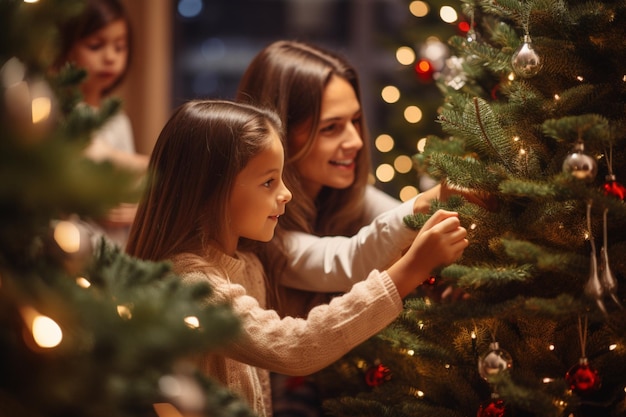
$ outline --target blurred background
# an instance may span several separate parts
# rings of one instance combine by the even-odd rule
[[[133,23],[134,48],[130,72],[120,92],[132,121],[139,152],[149,154],[163,125],[173,109],[184,101],[195,98],[233,98],[240,78],[253,56],[269,43],[279,39],[295,39],[309,41],[329,48],[347,57],[359,72],[362,85],[363,104],[373,143],[373,182],[393,196],[405,200],[431,185],[428,178],[419,178],[413,167],[411,157],[418,152],[421,139],[430,134],[441,134],[435,119],[443,99],[434,81],[452,70],[446,41],[451,35],[466,32],[469,26],[461,14],[460,1],[360,0],[125,0]]]

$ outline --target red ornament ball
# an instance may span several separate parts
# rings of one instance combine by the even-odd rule
[[[382,383],[391,379],[391,372],[389,368],[381,364],[378,364],[368,369],[365,375],[365,381],[369,387],[373,387],[380,386]]]
[[[601,380],[597,370],[588,365],[587,358],[581,358],[580,362],[569,369],[565,376],[565,379],[573,391],[579,394],[586,394],[600,388]]]
[[[626,187],[619,183],[614,180],[610,180],[603,184],[603,188],[605,195],[615,197],[621,199],[619,200],[624,200],[626,196]]]
[[[477,413],[477,417],[506,417],[506,409],[503,400],[499,399],[492,399],[487,401],[480,405]]]

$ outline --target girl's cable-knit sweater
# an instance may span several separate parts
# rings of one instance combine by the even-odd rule
[[[289,317],[282,318],[273,310],[265,309],[266,282],[262,266],[255,255],[248,253],[237,253],[237,257],[231,257],[215,249],[210,249],[203,255],[184,253],[172,258],[175,272],[187,283],[209,282],[214,291],[207,303],[229,303],[241,320],[243,332],[237,339],[221,350],[208,352],[199,359],[201,369],[243,397],[260,416],[272,416],[268,370],[288,375],[307,375],[319,370],[335,361],[356,346],[377,333],[397,317],[402,309],[402,301],[394,284],[386,272],[372,271],[367,279],[353,286],[350,292],[312,310],[306,319]]]

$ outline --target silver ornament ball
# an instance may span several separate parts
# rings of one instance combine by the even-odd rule
[[[493,342],[489,345],[490,350],[479,358],[478,365],[478,370],[480,375],[483,379],[488,380],[488,377],[496,375],[509,369],[512,367],[512,356],[506,351],[499,348],[498,342]]]
[[[597,163],[592,157],[580,151],[575,150],[575,151],[569,154],[564,160],[562,168],[564,172],[568,173],[578,179],[587,181],[591,181],[596,177],[597,171]]]
[[[523,42],[513,55],[511,62],[514,72],[518,75],[524,78],[529,78],[535,76],[541,69],[543,64],[541,59],[532,46],[532,41],[529,35],[525,35],[523,41]]]

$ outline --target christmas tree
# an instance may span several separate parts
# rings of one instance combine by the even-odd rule
[[[458,5],[471,24],[467,33],[448,39],[454,56],[438,83],[445,100],[437,116],[445,135],[430,135],[423,153],[415,156],[416,166],[436,179],[476,192],[486,204],[476,205],[457,197],[432,206],[458,210],[471,244],[457,263],[433,272],[434,289],[452,284],[467,292],[470,298],[452,303],[437,302],[426,287],[406,302],[404,314],[391,326],[318,375],[331,416],[551,416],[626,416],[626,313],[624,309],[626,278],[626,189],[623,185],[626,167],[626,1],[599,1],[557,0],[465,0]],[[405,219],[414,228],[424,223],[423,215]]]
[[[55,54],[58,24],[81,10],[82,0],[47,0],[36,3],[8,0],[0,2],[0,268],[0,417],[84,416],[252,416],[250,409],[230,392],[199,374],[188,359],[191,355],[222,345],[238,333],[238,320],[227,306],[203,307],[201,302],[212,289],[205,286],[183,286],[166,263],[151,263],[133,259],[114,246],[93,244],[81,219],[99,216],[122,201],[138,198],[136,177],[106,162],[96,163],[82,156],[92,131],[102,125],[121,105],[113,99],[97,111],[77,104],[80,100],[77,86],[86,74],[81,69],[68,67],[53,75],[50,69]]]

